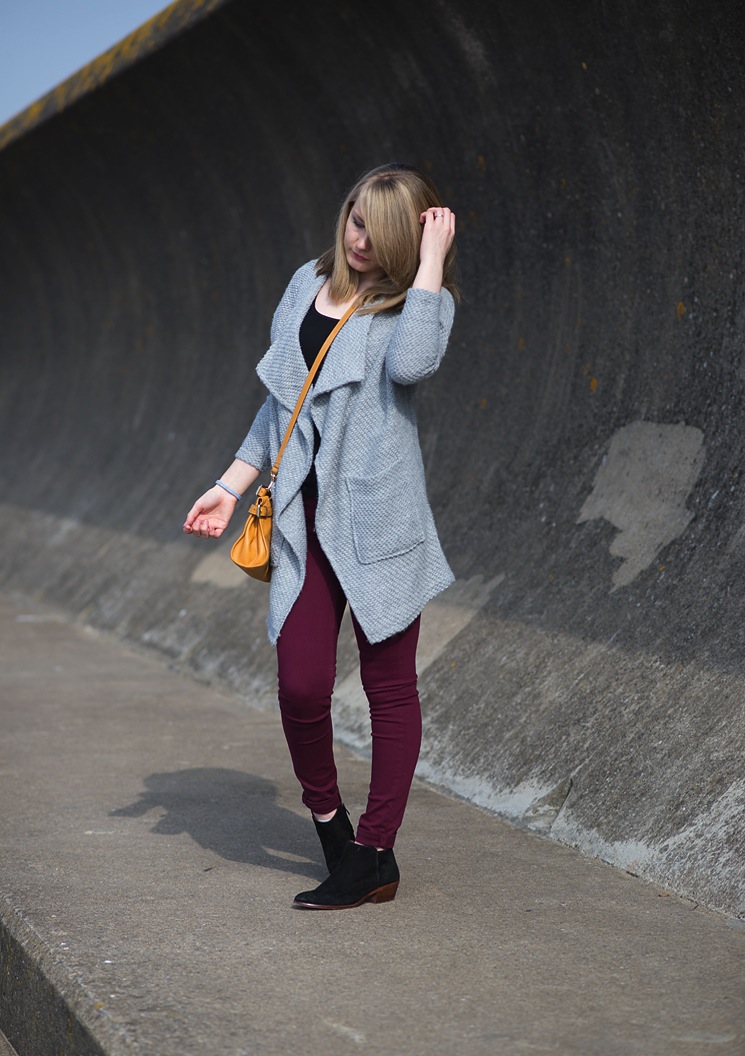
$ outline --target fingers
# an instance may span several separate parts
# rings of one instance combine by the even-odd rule
[[[443,267],[455,236],[455,214],[448,208],[444,206],[436,206],[421,214],[420,217],[423,227],[420,250],[420,261],[424,264]]]
[[[217,523],[206,514],[203,497],[197,501],[189,512],[183,526],[184,534],[196,535],[206,538],[219,538],[226,525]]]
[[[193,524],[198,516],[202,511],[202,502],[200,498],[193,506],[188,513],[183,527],[185,532],[191,533]]]
[[[441,253],[447,253],[455,237],[455,214],[447,206],[436,206],[420,214],[420,221],[423,225],[422,240],[422,251],[426,253],[430,248]]]
[[[198,517],[190,523],[188,519],[183,526],[183,533],[199,536],[205,538],[218,538],[223,534],[224,526],[211,522],[209,518],[203,517]]]
[[[214,488],[200,496],[189,512],[182,527],[184,534],[196,535],[206,538],[219,538],[230,520],[232,512],[235,506],[235,502],[222,493],[220,489]]]
[[[420,223],[425,224],[429,223],[434,227],[441,227],[454,233],[455,229],[455,214],[448,207],[440,206],[430,208],[420,214]]]
[[[205,519],[200,516],[201,508],[196,505],[189,513],[183,525],[183,530],[184,534],[202,535],[205,525]]]
[[[205,538],[219,538],[223,532],[223,528],[213,524],[208,520],[205,520],[202,524],[198,533]]]

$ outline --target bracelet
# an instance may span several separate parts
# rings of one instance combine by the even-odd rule
[[[215,480],[215,485],[219,486],[234,497],[237,501],[241,500],[242,496],[232,488],[226,484],[221,480]]]

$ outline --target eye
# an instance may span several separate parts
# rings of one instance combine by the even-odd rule
[[[353,223],[356,228],[360,229],[364,229],[364,223],[358,218],[357,217],[353,217]]]

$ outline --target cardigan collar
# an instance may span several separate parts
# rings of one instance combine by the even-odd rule
[[[285,326],[257,365],[257,374],[270,393],[290,411],[294,410],[300,391],[309,371],[299,345],[299,332],[302,321],[325,281],[323,277],[314,277],[300,293],[294,309]],[[340,330],[327,354],[321,371],[309,395],[311,399],[345,385],[360,381],[364,379],[367,336],[373,316],[355,313]]]

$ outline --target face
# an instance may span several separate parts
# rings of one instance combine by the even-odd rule
[[[359,202],[354,202],[345,228],[344,245],[347,261],[350,267],[357,272],[368,284],[376,281],[384,275],[384,271],[378,263],[371,241],[366,229],[363,208]]]

